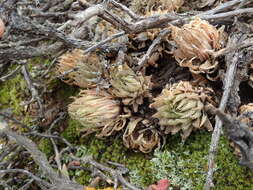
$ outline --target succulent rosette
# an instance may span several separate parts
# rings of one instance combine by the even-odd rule
[[[85,128],[89,130],[101,128],[106,126],[111,125],[111,122],[119,117],[121,109],[118,101],[114,99],[114,97],[107,93],[103,91],[96,92],[98,91],[95,90],[84,90],[80,92],[79,96],[75,98],[73,102],[68,106],[68,112],[71,118],[72,118],[80,122]]]
[[[123,139],[124,145],[128,148],[134,149],[135,150],[139,150],[144,153],[146,153],[151,152],[156,146],[160,147],[160,136],[157,130],[154,128],[152,126],[148,120],[141,118],[132,118],[126,127],[126,129],[123,135]]]
[[[222,28],[218,30],[213,26],[206,21],[200,19],[200,18],[196,18],[188,24],[183,25],[181,28],[175,26],[171,26],[172,32],[171,34],[172,38],[176,43],[178,47],[174,52],[175,59],[176,59],[180,66],[184,67],[188,67],[191,72],[196,74],[203,73],[213,73],[218,66],[218,62],[212,60],[212,55],[215,51],[220,49],[225,37],[224,33]]]
[[[63,80],[65,82],[71,85],[76,85],[83,88],[91,88],[96,87],[96,86],[99,82],[101,80],[101,76],[103,72],[103,66],[98,55],[95,53],[84,54],[83,50],[78,49],[74,49],[73,51],[63,54],[59,59],[59,61],[57,67],[57,73],[60,75],[64,75]]]
[[[169,12],[176,11],[184,4],[184,0],[132,0],[131,3],[131,9],[137,13],[140,14],[147,16],[153,15],[155,11],[159,11],[161,13],[165,13]]]
[[[250,127],[252,127],[253,121],[253,103],[248,103],[250,104],[247,104],[240,106],[239,111],[240,114],[240,118],[241,122],[242,122],[249,126]]]
[[[122,98],[122,101],[124,105],[129,105],[133,106],[133,109],[136,113],[138,110],[138,105],[142,104],[143,102],[143,98],[145,97],[149,97],[149,90],[151,85],[150,78],[151,77],[145,77],[141,74],[136,74],[127,64],[123,64],[123,65],[114,66],[111,68],[110,75],[110,82],[112,86],[110,90],[111,93],[117,97]]]
[[[172,133],[170,134],[175,134],[181,131],[181,135],[183,140],[184,140],[190,135],[193,130],[200,129],[204,127],[211,131],[213,128],[204,109],[204,105],[208,98],[208,93],[212,92],[211,89],[206,89],[199,87],[195,87],[191,85],[189,81],[183,81],[174,84],[169,88],[165,88],[162,92],[158,97],[154,99],[154,103],[150,105],[151,108],[155,108],[158,112],[153,115],[153,117],[158,119],[161,127],[165,134]]]

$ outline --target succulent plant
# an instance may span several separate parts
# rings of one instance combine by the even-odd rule
[[[130,122],[129,122],[123,135],[123,139],[124,145],[128,148],[134,149],[137,150],[137,149],[144,153],[147,153],[152,151],[156,146],[160,147],[160,136],[157,130],[153,128],[148,120],[141,118],[131,118]]]
[[[85,88],[91,88],[96,86],[99,81],[100,81],[103,70],[103,66],[99,58],[96,54],[97,53],[91,53],[86,55],[85,56],[83,51],[79,49],[75,49],[72,51],[64,54],[60,57],[59,62],[57,66],[57,73],[61,75],[67,74],[63,77],[63,81],[69,84],[74,85]],[[72,72],[68,72],[71,71],[72,69]]]
[[[242,122],[249,126],[250,127],[252,127],[253,121],[253,103],[248,103],[250,104],[243,105],[239,108],[239,112],[241,117],[240,118],[241,122]]]
[[[126,64],[122,64],[124,65],[120,65],[114,66],[112,67],[110,73],[110,82],[112,86],[110,90],[111,93],[117,97],[122,98],[122,101],[124,105],[132,105],[135,112],[137,112],[138,108],[138,104],[139,105],[143,103],[143,98],[145,97],[149,97],[149,91],[151,83],[150,81],[150,77],[145,77],[141,75],[143,74],[135,74],[135,72]]]
[[[174,51],[174,55],[180,66],[189,68],[191,72],[196,74],[203,73],[213,73],[219,64],[213,60],[211,55],[217,50],[221,48],[221,45],[224,39],[224,33],[222,29],[217,30],[214,26],[210,25],[207,21],[201,20],[200,18],[196,18],[196,19],[192,21],[188,24],[186,24],[179,28],[175,26],[171,26],[172,32],[172,38],[176,43],[178,45],[178,49]]]
[[[79,95],[68,107],[68,112],[71,118],[72,118],[78,121],[88,130],[96,130],[100,129],[105,126],[110,125],[111,121],[117,118],[120,114],[121,109],[118,101],[114,99],[114,97],[103,91],[96,92],[96,90],[92,89],[94,90],[82,90]]]
[[[152,116],[159,119],[159,123],[162,129],[167,134],[169,133],[174,134],[180,131],[182,131],[181,135],[183,140],[187,138],[194,129],[199,129],[205,127],[209,130],[212,130],[212,126],[210,122],[204,109],[204,105],[206,100],[208,100],[208,92],[211,93],[211,89],[204,89],[200,87],[195,87],[191,85],[189,81],[183,81],[173,84],[169,89],[165,88],[162,92],[158,97],[154,99],[154,103],[149,106],[156,109],[157,113]]]
[[[176,11],[183,5],[184,1],[185,0],[132,0],[131,3],[131,9],[139,14],[143,14],[147,16],[151,15],[156,12],[154,11],[159,11],[161,14],[173,11]]]

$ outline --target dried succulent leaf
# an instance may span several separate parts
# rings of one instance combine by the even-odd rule
[[[158,131],[157,131],[149,126],[147,127],[148,123],[150,122],[141,118],[132,118],[132,119],[128,124],[124,133],[123,137],[123,141],[126,147],[137,150],[138,148],[141,152],[146,153],[151,152],[156,146],[160,147],[160,137]]]
[[[76,70],[69,73],[64,77],[63,81],[69,84],[74,85],[85,88],[90,88],[95,87],[101,78],[101,77],[103,70],[103,66],[99,58],[96,54],[97,53],[91,53],[86,55],[85,56],[83,51],[79,49],[76,49],[72,51],[64,54],[60,57],[59,62],[57,66],[57,73],[61,75],[73,69],[77,69]]]
[[[109,122],[101,129],[100,133],[95,136],[102,138],[100,137],[106,137],[111,135],[115,133],[116,132],[121,131],[126,125],[127,121],[127,117],[121,116],[119,116],[119,117]]]
[[[204,110],[204,104],[207,99],[208,101],[208,94],[212,93],[212,89],[206,89],[199,87],[193,87],[188,81],[182,82],[182,81],[173,85],[169,89],[165,88],[162,92],[161,95],[154,99],[154,103],[150,105],[151,108],[155,108],[158,112],[152,116],[159,119],[159,123],[166,134],[170,133],[175,134],[181,130],[182,131],[181,135],[183,140],[187,138],[193,130],[198,129],[205,127],[210,131],[212,128],[211,124]]]

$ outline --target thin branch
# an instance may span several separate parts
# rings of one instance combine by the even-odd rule
[[[222,56],[223,56],[234,51],[236,51],[240,49],[246,48],[252,46],[253,46],[253,39],[251,39],[251,42],[245,41],[247,42],[241,42],[243,43],[232,46],[224,48],[214,53],[213,54],[214,58],[216,58]]]
[[[31,155],[34,161],[39,165],[41,170],[43,171],[45,175],[55,187],[55,189],[70,190],[83,190],[85,187],[74,182],[64,178],[61,178],[54,170],[50,165],[45,155],[40,151],[35,143],[26,137],[19,134],[9,129],[8,125],[5,121],[1,122],[0,120],[0,136],[5,135],[13,139],[17,142],[17,144],[24,147]]]
[[[224,125],[224,130],[231,141],[235,143],[235,145],[239,148],[242,155],[240,162],[240,164],[245,166],[249,168],[253,173],[253,133],[250,127],[236,118],[233,118],[219,109],[216,108],[210,105],[206,108],[213,114],[215,114],[223,121]]]
[[[136,21],[139,20],[146,18],[138,15],[137,15],[131,10],[124,5],[113,0],[108,1],[111,3],[116,7],[126,12],[132,19]]]
[[[141,59],[138,63],[137,65],[138,65],[136,70],[140,70],[147,62],[156,49],[157,47],[161,42],[164,37],[170,33],[170,30],[168,29],[163,29],[152,43],[149,47],[146,53]]]
[[[17,133],[10,130],[9,130],[7,127],[2,130],[0,130],[0,133],[6,134],[9,137],[11,137],[15,139],[19,145],[22,145],[25,149],[29,151],[34,159],[34,160],[40,167],[50,179],[51,180],[54,182],[58,182],[59,179],[57,173],[55,173],[55,172],[50,165],[45,156],[41,151],[39,151],[35,143],[25,137],[18,134]]]
[[[30,177],[40,184],[44,186],[47,186],[49,188],[53,186],[49,183],[41,179],[30,172],[26,170],[22,169],[7,169],[5,170],[0,170],[0,174],[11,173],[23,173]]]
[[[39,37],[41,38],[31,39],[25,41],[11,42],[7,44],[3,43],[0,43],[0,48],[9,48],[17,46],[21,46],[28,45],[32,43],[40,42],[40,41],[48,39],[47,37]]]
[[[218,6],[208,11],[206,11],[202,13],[201,13],[198,15],[196,16],[210,14],[215,14],[219,12],[228,10],[234,7],[234,6],[239,4],[245,0],[233,0],[231,1],[226,2],[222,4],[221,4]]]
[[[6,75],[0,78],[0,82],[4,82],[9,79],[15,76],[21,68],[21,66],[17,66],[17,68],[13,70],[13,71]]]
[[[89,164],[98,169],[102,171],[109,172],[114,179],[114,184],[118,185],[117,184],[117,180],[118,181],[124,186],[131,190],[142,190],[138,188],[126,181],[124,177],[122,176],[122,172],[113,169],[99,163],[95,161],[89,156],[82,158],[78,158],[72,155],[71,156],[74,160],[83,161],[81,162]],[[117,186],[115,187],[114,185],[114,188],[117,188]]]
[[[123,30],[122,32],[117,33],[112,35],[104,40],[103,40],[100,42],[86,49],[85,50],[84,52],[85,54],[96,50],[96,49],[109,42],[113,40],[114,39],[118,38],[126,34]]]
[[[225,78],[223,84],[224,84],[223,89],[223,94],[220,102],[219,109],[222,111],[224,111],[226,107],[230,93],[232,90],[232,88],[234,81],[237,68],[239,55],[239,52],[236,52],[229,54],[226,60],[230,64],[227,64],[228,68],[225,74]],[[215,120],[215,127],[212,136],[208,159],[208,172],[206,177],[205,190],[210,190],[211,187],[214,186],[213,182],[214,162],[215,156],[218,148],[218,144],[220,137],[222,129],[222,121],[216,115]],[[233,38],[234,39],[230,40],[227,46],[229,47],[230,45],[235,43],[236,40]]]
[[[26,184],[22,186],[19,190],[25,190],[29,189],[31,184],[35,181],[34,179],[30,179]]]
[[[33,83],[30,75],[27,68],[27,65],[23,65],[22,67],[22,71],[24,78],[27,83],[27,84],[32,96],[31,103],[34,100],[36,100],[38,104],[40,113],[39,114],[39,118],[44,118],[44,110],[41,99],[39,96],[39,94]]]
[[[252,14],[253,14],[253,8],[245,8],[243,9],[239,9],[231,11],[226,12],[224,13],[220,13],[212,15],[200,15],[198,16],[202,19],[211,21],[217,19],[227,18],[236,16],[246,14],[248,16]]]

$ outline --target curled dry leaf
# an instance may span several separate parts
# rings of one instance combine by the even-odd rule
[[[2,19],[0,17],[0,39],[3,35],[5,30],[5,25]]]
[[[184,140],[190,135],[193,130],[198,129],[205,127],[210,131],[212,130],[212,126],[204,109],[205,102],[209,99],[211,99],[207,97],[214,92],[208,88],[195,87],[191,85],[188,81],[183,81],[174,84],[169,88],[163,89],[162,93],[158,97],[154,99],[154,103],[150,105],[151,108],[155,108],[158,112],[152,116],[159,119],[159,123],[162,128],[166,134],[170,133],[175,134],[180,131],[182,131],[181,135],[183,140]]]
[[[60,57],[59,62],[57,66],[57,73],[60,75],[64,75],[65,72],[70,72],[63,77],[63,81],[69,84],[74,85],[85,88],[91,88],[96,87],[96,86],[99,82],[100,81],[103,70],[103,64],[102,64],[100,59],[96,53],[92,53],[85,55],[84,54],[83,50],[77,49],[76,49],[72,51],[64,54]],[[68,71],[75,69],[75,70],[71,72]]]
[[[106,137],[111,135],[115,133],[113,132],[117,132],[120,131],[126,126],[127,120],[128,115],[119,115],[121,116],[117,116],[119,117],[110,121],[101,129],[100,133],[95,136],[99,137]]]
[[[174,51],[174,55],[176,59],[180,66],[189,68],[191,72],[196,74],[203,73],[213,73],[218,66],[218,62],[214,61],[212,58],[212,54],[217,50],[221,48],[222,41],[224,40],[224,35],[223,28],[218,30],[213,26],[206,21],[199,19],[201,18],[197,18],[188,24],[183,25],[180,29],[179,27],[171,26],[172,32],[172,38],[176,43],[178,45],[178,49]]]
[[[156,146],[160,147],[160,136],[157,130],[153,128],[149,121],[145,119],[141,118],[132,118],[128,124],[125,131],[123,135],[123,139],[124,145],[128,148],[134,149],[137,150],[137,149],[144,153],[147,153],[152,151]]]

